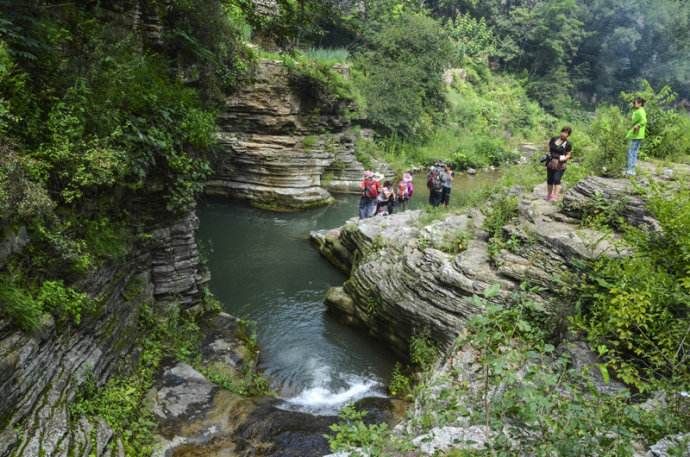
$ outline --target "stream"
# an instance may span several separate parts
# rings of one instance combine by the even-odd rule
[[[385,396],[387,382],[397,358],[385,346],[362,331],[343,325],[327,312],[322,300],[328,287],[341,285],[346,276],[331,265],[311,246],[308,237],[311,230],[336,227],[357,214],[358,196],[340,194],[332,206],[295,213],[274,213],[256,209],[239,202],[208,202],[199,209],[200,224],[199,241],[206,254],[212,277],[210,288],[228,313],[256,322],[256,333],[261,351],[259,367],[282,400],[281,408],[318,414],[335,414],[343,405],[365,397]],[[456,179],[453,192],[475,188],[496,178],[496,173],[472,177],[460,174]],[[425,206],[428,194],[422,177],[415,180],[416,194],[410,205],[412,209]]]

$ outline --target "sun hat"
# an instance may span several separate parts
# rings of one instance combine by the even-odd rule
[[[370,178],[374,177],[374,173],[372,171],[368,170],[365,170],[363,174],[364,178]]]
[[[378,181],[380,181],[384,179],[384,175],[381,173],[378,172],[374,173],[374,179]]]
[[[409,182],[413,181],[413,178],[411,174],[406,172],[406,173],[403,174],[402,180],[405,182]]]

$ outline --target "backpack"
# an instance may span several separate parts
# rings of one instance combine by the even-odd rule
[[[363,184],[364,186],[363,190],[362,191],[362,197],[368,198],[370,199],[374,199],[378,197],[378,190],[376,189],[375,182],[372,180],[364,180]]]
[[[442,181],[439,169],[435,166],[429,173],[427,177],[427,185],[430,190],[437,191],[441,191],[443,186],[442,185]]]
[[[401,180],[398,186],[398,196],[401,198],[409,198],[409,188],[406,182],[402,181]]]

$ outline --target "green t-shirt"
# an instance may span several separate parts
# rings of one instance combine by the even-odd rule
[[[645,138],[646,131],[647,117],[644,108],[641,107],[633,110],[632,115],[632,126],[626,135],[626,138],[629,139],[641,140]],[[632,128],[636,125],[640,125],[639,129],[636,131]]]

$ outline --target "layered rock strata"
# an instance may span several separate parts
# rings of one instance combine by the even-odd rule
[[[329,308],[350,323],[363,326],[372,334],[386,341],[405,356],[412,334],[426,332],[443,350],[443,356],[417,392],[414,407],[406,420],[396,426],[388,445],[396,449],[394,442],[404,442],[409,455],[425,456],[486,450],[497,437],[510,444],[512,456],[532,455],[522,449],[522,443],[533,438],[520,421],[502,421],[500,428],[489,428],[484,422],[485,398],[495,401],[509,388],[503,384],[489,386],[482,348],[471,345],[465,326],[467,318],[481,311],[485,303],[511,303],[511,293],[527,294],[550,311],[557,310],[558,304],[550,297],[559,285],[557,277],[582,263],[603,256],[625,256],[630,252],[619,236],[586,227],[582,219],[602,211],[611,211],[628,224],[652,231],[660,229],[660,224],[648,211],[646,202],[636,194],[629,181],[591,177],[584,180],[568,191],[561,205],[544,201],[545,189],[542,184],[531,191],[512,189],[509,193],[519,198],[517,215],[502,228],[505,249],[489,251],[488,234],[483,229],[484,215],[477,210],[445,215],[436,221],[418,210],[359,221],[351,220],[343,227],[331,230],[312,232],[312,240],[327,259],[350,276],[343,286],[330,289],[325,300]],[[601,394],[613,394],[626,388],[620,383],[601,374],[601,360],[586,344],[569,334],[553,352],[566,355],[574,371],[587,378]],[[689,448],[690,434],[667,436],[654,444],[632,443],[635,457],[668,457]],[[521,362],[502,370],[517,373],[516,379],[522,379],[533,360],[515,358]],[[332,454],[326,457],[347,457],[373,454],[364,448]],[[640,410],[667,407],[663,398],[658,405],[636,404]],[[519,287],[524,283],[540,286],[536,294]],[[501,350],[509,353],[512,341],[506,340]],[[485,295],[484,300],[473,300],[474,294]],[[607,429],[592,433],[613,434]],[[500,285],[501,291],[492,290],[492,285]],[[389,455],[404,455],[395,450]]]
[[[98,315],[84,317],[78,328],[56,323],[47,314],[40,329],[32,333],[19,332],[9,321],[0,320],[0,413],[3,431],[0,435],[0,456],[98,456],[109,456],[118,446],[111,446],[114,434],[103,421],[92,422],[72,415],[68,407],[87,378],[101,385],[118,369],[125,367],[137,353],[136,344],[140,339],[139,314],[143,306],[164,302],[167,310],[173,301],[187,308],[199,300],[205,279],[194,236],[197,217],[192,214],[152,231],[152,243],[134,250],[123,263],[103,266],[79,286],[100,303]]]
[[[426,217],[421,211],[411,211],[359,221],[352,220],[339,229],[313,232],[311,237],[323,255],[350,276],[343,286],[331,289],[327,294],[326,302],[330,310],[339,314],[350,323],[362,325],[372,334],[388,342],[403,355],[407,354],[411,337],[419,333],[428,333],[441,347],[449,347],[468,318],[482,310],[473,296],[485,294],[494,285],[500,286],[500,292],[490,294],[489,302],[506,303],[524,281],[544,287],[544,297],[533,294],[530,298],[544,302],[549,290],[558,286],[555,279],[564,271],[583,261],[592,260],[602,255],[611,256],[626,255],[627,251],[616,235],[607,235],[582,226],[573,209],[561,210],[559,206],[542,200],[546,190],[539,185],[533,192],[514,191],[519,196],[518,216],[502,228],[510,248],[490,253],[487,234],[483,228],[484,215],[479,210],[471,210],[463,214],[452,214],[435,221],[425,221]],[[589,189],[601,183],[600,178],[589,178],[568,192],[564,204],[566,208],[573,208],[570,202],[591,200]],[[636,211],[630,215],[650,226],[656,225],[642,205],[635,204]]]
[[[258,206],[270,209],[295,210],[329,203],[333,200],[327,189],[335,191],[354,191],[364,169],[356,158],[355,149],[359,133],[354,132],[344,113],[350,109],[348,101],[326,102],[313,97],[308,90],[302,87],[281,61],[262,60],[258,63],[252,83],[244,86],[226,100],[225,107],[219,118],[219,150],[213,165],[214,175],[208,182],[207,193],[211,195],[245,199]],[[387,176],[392,174],[390,169],[386,169]]]

